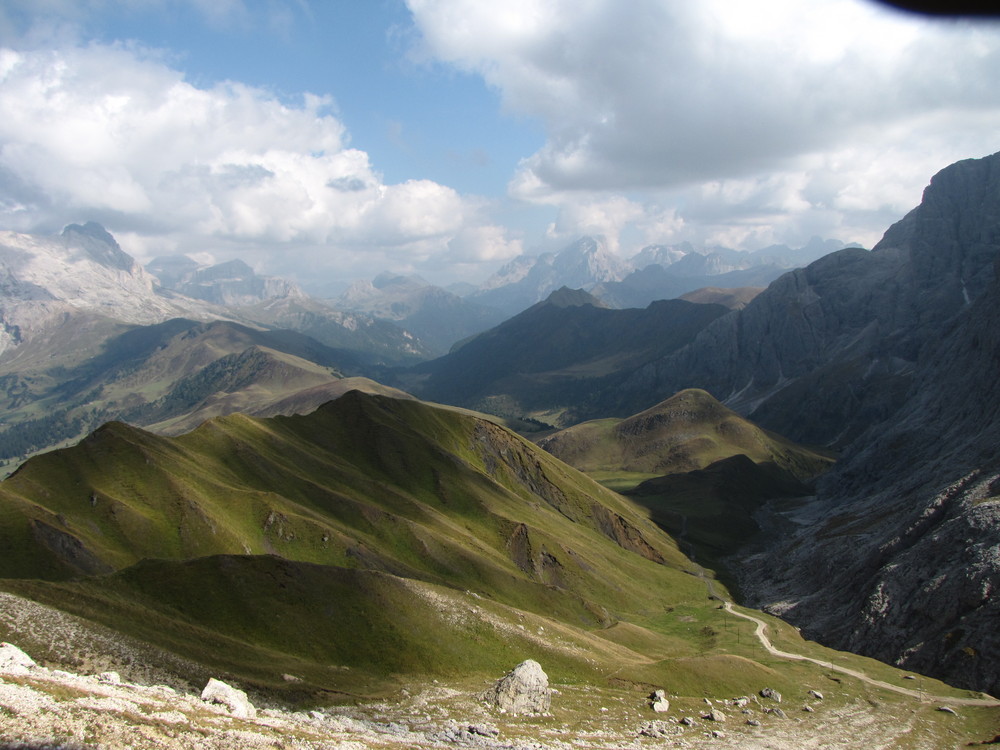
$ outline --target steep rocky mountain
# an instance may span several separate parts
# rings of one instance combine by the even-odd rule
[[[179,293],[185,296],[223,306],[241,306],[250,305],[269,299],[306,296],[294,283],[280,278],[258,276],[249,265],[240,260],[234,260],[210,266],[202,266],[186,256],[166,256],[156,258],[146,266],[147,270],[156,276],[162,287]]]
[[[688,243],[671,246],[652,246],[643,250],[630,261],[634,271],[619,281],[605,282],[593,288],[593,293],[614,307],[643,307],[658,299],[684,298],[687,294],[704,287],[731,289],[747,287],[763,288],[790,269],[806,265],[830,253],[843,249],[845,244],[837,240],[824,240],[814,236],[806,246],[796,249],[783,245],[774,245],[753,252],[737,251],[720,247],[697,248]]]
[[[157,257],[147,265],[148,270],[157,276],[163,290],[217,305],[233,318],[248,324],[296,331],[312,337],[329,346],[357,352],[360,358],[372,365],[396,365],[429,358],[439,353],[402,326],[403,318],[371,313],[362,309],[333,306],[309,297],[295,284],[282,278],[258,276],[244,261],[236,260],[205,267],[185,255]]]
[[[167,281],[162,285],[127,254],[103,227],[91,222],[85,225],[68,225],[62,234],[54,237],[0,232],[0,368],[19,360],[22,370],[30,357],[36,367],[52,357],[50,364],[69,365],[99,352],[104,336],[120,331],[122,325],[149,325],[175,318],[236,321],[256,328],[290,328],[312,335],[330,346],[352,350],[374,363],[398,363],[431,356],[413,335],[391,323],[362,314],[341,312],[303,296],[295,285],[283,280],[259,277],[240,260],[201,269],[190,258],[160,258],[152,265]]]
[[[701,387],[760,424],[802,442],[844,446],[871,425],[886,419],[903,405],[924,345],[941,337],[950,320],[985,290],[997,252],[996,228],[1000,219],[1000,154],[982,159],[962,161],[939,172],[925,191],[922,204],[890,229],[872,251],[848,247],[780,277],[743,309],[708,326],[690,345],[640,369],[622,383],[608,403],[612,413],[631,414],[686,387]]]
[[[101,226],[93,223],[69,226],[56,238],[6,232],[0,235],[0,323],[0,463],[9,471],[23,456],[77,439],[108,419],[123,419],[164,430],[196,425],[198,420],[234,410],[270,410],[276,401],[292,404],[295,390],[330,386],[344,375],[360,376],[383,366],[427,357],[430,353],[409,333],[388,322],[357,313],[342,313],[305,297],[289,282],[258,277],[239,260],[203,269],[188,258],[162,258],[152,265],[172,289],[160,284],[125,252]],[[304,328],[329,343],[318,341],[286,328]],[[316,389],[298,402],[315,406]]]
[[[777,244],[751,253],[715,246],[697,247],[689,243],[647,246],[630,259],[621,258],[610,252],[602,237],[583,237],[558,252],[516,258],[504,266],[468,298],[511,316],[546,298],[550,292],[563,286],[583,289],[615,308],[646,307],[655,300],[672,299],[702,287],[764,287],[789,269],[804,265],[822,256],[846,246],[840,241],[815,238],[798,250]]]
[[[8,232],[0,232],[0,353],[8,360],[12,350],[63,325],[69,318],[82,315],[91,319],[102,317],[115,321],[133,324],[148,324],[183,315],[198,317],[220,317],[193,301],[169,300],[155,294],[153,280],[118,244],[100,225],[91,222],[85,225],[68,225],[59,236],[46,237]],[[77,342],[82,347],[88,342]]]
[[[339,309],[365,313],[375,318],[393,321],[412,333],[437,356],[446,353],[454,343],[493,327],[505,318],[500,312],[476,303],[444,289],[430,284],[418,276],[403,276],[385,273],[370,281],[357,281],[343,294],[331,303]]]
[[[712,272],[711,258],[694,254],[686,257],[700,260],[697,264],[686,264],[683,260],[666,267],[656,264],[634,271],[619,282],[603,283],[593,288],[592,292],[610,305],[621,308],[634,307],[644,307],[656,300],[681,298],[686,294],[705,287],[728,288],[765,287],[778,277],[787,272],[789,267],[774,264],[756,265],[743,269]],[[689,267],[690,273],[683,273],[684,267]]]
[[[376,318],[369,314],[337,310],[320,301],[305,297],[282,297],[231,309],[243,319],[269,328],[292,330],[312,338],[328,346],[353,352],[369,369],[387,366],[399,366],[431,358],[433,351],[413,334],[389,321]]]
[[[966,292],[976,299],[940,330],[940,337],[927,345],[902,408],[888,421],[869,429],[850,446],[842,463],[820,482],[817,497],[795,510],[771,514],[783,536],[758,543],[758,554],[741,556],[734,564],[755,604],[765,604],[804,629],[810,637],[995,694],[1000,693],[1000,635],[997,630],[1000,608],[996,592],[1000,579],[1000,405],[1000,267],[994,262],[988,283],[981,269],[998,236],[961,214],[949,220],[944,212],[910,227],[912,245],[920,248],[917,231],[944,225],[973,233],[959,254],[939,258],[936,265],[921,257],[926,280],[932,268],[948,278],[945,284],[924,289],[937,304],[961,308]],[[955,208],[976,194],[969,172],[950,175],[952,188],[965,187],[969,192],[952,193]],[[993,178],[991,196],[997,196],[999,169],[995,158],[977,166]],[[973,204],[995,222],[1000,216],[986,200]]]
[[[563,412],[572,409],[575,414],[606,389],[613,380],[690,342],[707,324],[728,312],[722,305],[702,305],[674,300],[657,302],[642,310],[611,310],[582,290],[561,289],[522,313],[456,347],[449,355],[418,365],[400,378],[401,387],[431,400],[471,407],[503,416],[543,415],[546,420],[559,421]]]

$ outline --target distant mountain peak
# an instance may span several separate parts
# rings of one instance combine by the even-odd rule
[[[147,267],[159,280],[163,287],[192,298],[219,305],[234,306],[250,305],[267,300],[293,298],[300,298],[305,295],[295,283],[284,279],[257,275],[251,266],[242,260],[236,259],[209,266],[201,266],[187,256],[156,257]]]
[[[563,308],[590,305],[596,308],[605,308],[609,307],[600,300],[582,289],[570,289],[566,285],[552,292],[540,305],[553,306]]]
[[[85,225],[71,224],[66,226],[61,235],[67,247],[76,247],[84,250],[91,258],[105,267],[118,269],[131,273],[136,265],[135,261],[131,256],[124,252],[111,234],[102,225],[89,220]]]

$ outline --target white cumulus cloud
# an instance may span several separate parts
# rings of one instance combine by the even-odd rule
[[[266,91],[230,81],[201,89],[149,51],[97,44],[52,50],[0,50],[0,222],[11,229],[56,231],[67,222],[94,219],[133,241],[136,254],[179,250],[265,257],[271,249],[271,265],[297,263],[299,273],[313,262],[333,268],[338,259],[357,265],[351,254],[370,252],[378,259],[413,263],[450,253],[449,243],[457,239],[465,247],[478,230],[484,237],[483,248],[463,250],[465,255],[497,255],[496,228],[481,218],[478,201],[466,199],[451,188],[425,179],[386,185],[365,152],[350,147],[344,125],[332,114],[330,98],[306,94],[292,104]]]
[[[816,230],[872,235],[879,222],[899,216],[915,204],[932,173],[958,159],[988,154],[1000,149],[995,126],[1000,116],[1000,25],[996,22],[934,20],[899,14],[867,0],[764,0],[750,4],[739,0],[517,0],[494,4],[468,0],[407,0],[422,38],[422,54],[478,75],[499,91],[507,109],[541,120],[547,133],[544,147],[523,159],[509,185],[512,196],[537,203],[584,207],[614,195],[647,205],[646,228],[655,225],[654,217],[674,208],[689,231],[736,237],[742,222],[746,239]],[[713,212],[719,216],[715,227],[694,221]]]

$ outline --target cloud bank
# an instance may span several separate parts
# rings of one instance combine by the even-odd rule
[[[510,0],[500,5],[464,0],[407,0],[423,39],[423,55],[480,75],[501,92],[506,108],[543,121],[548,138],[543,148],[523,159],[509,185],[511,196],[563,208],[559,222],[568,232],[601,201],[620,212],[623,198],[636,203],[648,231],[665,224],[680,233],[701,232],[705,239],[758,242],[789,234],[878,231],[919,201],[920,191],[933,173],[956,159],[984,155],[1000,148],[993,123],[1000,121],[1000,30],[996,22],[935,21],[900,15],[863,0],[672,1],[668,0]]]
[[[253,261],[279,260],[286,268],[343,269],[365,264],[442,265],[512,257],[522,246],[486,218],[482,200],[463,197],[449,187],[424,179],[386,185],[363,151],[351,147],[343,124],[333,115],[331,98],[306,94],[292,104],[267,91],[232,82],[200,89],[150,51],[122,46],[91,45],[39,51],[0,50],[0,223],[12,229],[57,231],[70,220],[95,219],[130,237],[132,250],[146,256],[162,252],[223,252],[236,247]]]
[[[385,268],[481,279],[526,248],[559,246],[583,233],[606,234],[611,246],[629,254],[645,244],[687,240],[754,249],[775,242],[804,243],[812,234],[872,244],[888,226],[916,204],[931,175],[951,162],[1000,150],[1000,25],[995,21],[961,22],[901,16],[865,0],[627,0],[406,0],[412,27],[394,29],[396,43],[430,67],[406,66],[411,72],[472,74],[499,93],[505,112],[540,124],[545,145],[509,166],[509,182],[490,196],[470,196],[418,174],[402,182],[387,182],[366,151],[354,147],[333,103],[336,91],[290,95],[231,81],[204,85],[181,70],[184,50],[152,50],[136,42],[80,44],[79,39],[117,8],[189,8],[211,30],[224,25],[230,34],[286,16],[291,40],[311,8],[306,0],[270,0],[265,7],[239,0],[10,0],[0,16],[0,117],[0,226],[23,231],[58,231],[70,221],[100,220],[140,259],[174,251],[243,258],[263,271],[306,278],[372,276]]]

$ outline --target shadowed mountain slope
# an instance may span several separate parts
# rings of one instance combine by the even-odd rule
[[[701,305],[675,300],[656,302],[645,309],[611,310],[582,290],[560,289],[546,299],[504,323],[461,344],[444,357],[417,366],[401,382],[403,387],[431,400],[462,405],[505,416],[530,413],[534,410],[549,412],[582,408],[607,387],[610,380],[681,347],[712,321],[729,312],[720,305]]]
[[[888,423],[873,427],[855,441],[841,465],[820,481],[816,499],[796,509],[772,515],[784,533],[753,556],[743,556],[736,566],[755,603],[769,605],[817,639],[996,694],[1000,692],[1000,642],[996,628],[1000,607],[995,591],[1000,580],[1000,478],[1000,380],[1000,279],[998,275],[979,298],[942,331],[942,338],[916,371],[906,404]]]

